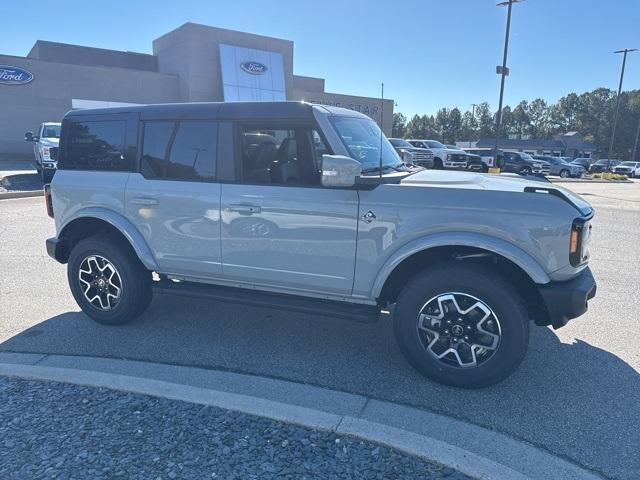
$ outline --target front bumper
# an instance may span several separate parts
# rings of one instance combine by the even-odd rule
[[[457,169],[466,169],[467,167],[467,163],[466,161],[462,162],[456,161],[445,161],[443,162],[443,166],[444,168]]]
[[[555,328],[559,328],[567,324],[569,320],[580,316],[586,312],[588,308],[588,300],[592,299],[596,294],[597,285],[589,267],[587,267],[573,279],[562,282],[552,282],[538,287],[539,292],[548,313],[548,321],[546,324],[551,325]]]

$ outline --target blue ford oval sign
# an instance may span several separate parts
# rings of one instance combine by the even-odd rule
[[[246,72],[250,74],[257,75],[264,74],[267,70],[267,66],[259,62],[253,61],[248,61],[240,64],[240,67]]]
[[[16,85],[27,84],[33,80],[34,76],[31,72],[25,69],[19,67],[7,65],[0,65],[0,84],[12,85]]]

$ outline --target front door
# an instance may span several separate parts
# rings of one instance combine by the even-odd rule
[[[313,128],[278,124],[260,123],[248,125],[236,125],[237,142],[238,182],[222,184],[221,218],[222,222],[222,258],[224,278],[248,284],[309,293],[351,295],[353,283],[357,229],[358,195],[356,190],[323,188],[320,182],[321,155],[328,152],[323,139]]]
[[[132,173],[127,184],[125,201],[127,217],[133,222],[145,238],[154,254],[161,273],[177,274],[191,277],[206,278],[219,276],[222,269],[220,259],[220,184],[216,182],[216,167],[218,123],[211,121],[163,121],[146,121],[143,126],[143,144],[139,173]]]

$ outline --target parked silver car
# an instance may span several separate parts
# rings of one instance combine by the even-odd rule
[[[587,310],[587,301],[595,295],[596,284],[588,266],[593,210],[582,198],[560,187],[526,179],[473,173],[407,169],[373,120],[352,110],[295,102],[268,103],[205,103],[143,106],[69,112],[63,120],[58,172],[44,194],[49,214],[55,218],[56,236],[45,241],[49,255],[66,265],[71,292],[82,310],[94,320],[108,325],[128,323],[147,309],[154,290],[204,295],[225,302],[285,308],[315,315],[330,315],[362,321],[377,321],[382,308],[392,310],[395,336],[408,362],[430,379],[461,387],[483,387],[503,380],[519,366],[527,349],[530,323],[560,327]]]
[[[580,165],[571,163],[560,157],[548,156],[542,156],[534,155],[532,158],[545,162],[549,165],[549,169],[548,174],[558,176],[564,178],[570,178],[568,177],[578,178],[582,177],[586,170]]]

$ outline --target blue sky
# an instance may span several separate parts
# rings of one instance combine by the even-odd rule
[[[350,0],[296,1],[232,0],[170,1],[114,0],[98,2],[71,0],[42,1],[2,0],[0,17],[4,19],[0,53],[24,57],[37,39],[149,53],[153,39],[188,21],[294,40],[294,74],[325,77],[327,91],[378,97],[381,82],[385,82],[385,96],[397,100],[396,110],[406,114],[433,113],[442,106],[465,108],[485,100],[497,109],[499,80],[494,67],[501,62],[507,9],[495,7],[497,0]],[[528,0],[514,6],[509,61],[511,71],[505,90],[505,102],[514,105],[522,99],[542,98],[552,102],[572,90],[579,93],[602,86],[617,89],[621,57],[611,52],[626,47],[640,47],[640,0]],[[640,52],[629,55],[624,89],[640,88]]]

